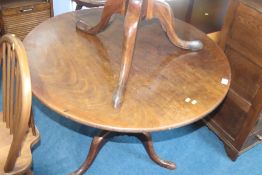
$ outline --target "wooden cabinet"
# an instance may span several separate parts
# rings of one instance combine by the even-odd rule
[[[232,73],[232,78],[231,87],[228,95],[221,106],[211,115],[206,120],[209,127],[224,141],[227,152],[231,159],[235,160],[238,155],[262,141],[262,1],[258,0],[232,0],[230,4],[223,28],[222,29],[220,45],[224,50],[230,62]]]
[[[2,34],[7,33],[15,34],[17,36],[21,39],[22,39],[36,26],[45,20],[53,16],[53,9],[52,0],[1,0],[0,3],[0,11],[1,9],[0,18],[0,31]]]

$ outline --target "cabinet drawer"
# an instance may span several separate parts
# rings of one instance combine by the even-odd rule
[[[238,51],[235,50],[230,47],[227,47],[225,51],[226,54],[230,63],[232,74],[231,88],[241,96],[250,102],[251,102],[254,97],[256,94],[258,89],[261,85],[262,77],[262,70],[259,66],[252,62],[248,60],[245,56],[241,55]]]
[[[240,3],[239,7],[238,7],[236,16],[232,25],[230,33],[229,33],[232,40],[236,41],[236,43],[240,44],[246,50],[243,52],[250,52],[251,55],[254,55],[254,59],[253,61],[257,64],[261,66],[262,64],[262,33],[262,14],[258,11],[249,7],[244,5],[245,4]]]
[[[29,13],[20,15],[12,16],[5,16],[3,17],[4,27],[5,33],[10,33],[14,34],[21,39],[22,39],[35,27],[41,23],[49,18],[50,18],[50,9],[48,10],[40,11],[33,13]]]
[[[50,3],[40,3],[36,4],[28,5],[17,7],[13,7],[3,8],[1,14],[2,12],[2,16],[13,16],[26,14],[31,13],[36,13],[34,12],[49,10],[51,8]]]

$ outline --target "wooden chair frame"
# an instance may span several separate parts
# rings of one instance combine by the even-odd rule
[[[21,152],[22,147],[25,146],[23,142],[24,142],[26,135],[29,130],[29,124],[34,120],[30,120],[31,114],[32,97],[31,84],[30,73],[26,53],[24,48],[22,42],[13,35],[5,35],[0,39],[1,50],[2,70],[3,110],[3,114],[0,118],[1,122],[6,123],[6,129],[9,129],[10,133],[13,137],[11,145],[8,154],[4,167],[4,172],[9,174],[13,174],[12,171],[15,166],[17,158]],[[16,172],[14,174],[21,174],[26,172],[31,165],[32,159],[32,155],[31,157],[30,164],[26,167],[21,170],[15,170]],[[37,133],[35,139],[33,139],[34,144],[39,140],[39,136]],[[29,150],[33,143],[30,144]]]

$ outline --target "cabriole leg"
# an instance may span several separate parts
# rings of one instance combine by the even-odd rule
[[[87,157],[83,164],[74,172],[70,174],[72,175],[81,175],[85,173],[92,164],[98,153],[105,143],[106,143],[107,139],[114,133],[107,131],[101,131],[101,133],[97,136],[95,136],[93,140]]]
[[[148,154],[153,161],[159,165],[165,168],[172,170],[176,169],[176,165],[172,162],[164,160],[161,160],[157,155],[154,150],[153,146],[152,139],[151,135],[148,133],[140,133],[142,134],[137,134],[135,135],[143,144]]]
[[[190,41],[186,41],[179,38],[176,33],[174,28],[174,26],[175,28],[173,16],[174,18],[173,12],[170,6],[167,2],[163,1],[155,0],[154,3],[154,11],[153,9],[154,16],[160,20],[162,26],[166,32],[171,42],[178,47],[189,50],[196,51],[200,50],[203,48],[203,44],[202,42],[198,40]]]

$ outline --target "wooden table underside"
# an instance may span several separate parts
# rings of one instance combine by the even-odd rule
[[[132,66],[125,96],[125,101],[120,109],[113,108],[111,104],[112,96],[118,78],[121,62],[118,56],[121,52],[123,36],[118,34],[123,32],[123,18],[117,14],[111,25],[104,31],[95,36],[89,35],[76,30],[75,23],[80,19],[85,19],[85,22],[91,25],[96,24],[101,13],[100,9],[74,12],[55,17],[43,23],[35,29],[25,38],[24,42],[28,55],[31,74],[33,93],[41,102],[62,115],[77,122],[103,130],[102,134],[94,138],[89,155],[83,165],[76,174],[82,174],[91,164],[101,146],[111,133],[139,133],[134,135],[140,137],[145,144],[151,158],[160,165],[172,169],[176,166],[173,163],[162,161],[154,153],[149,132],[164,130],[184,126],[200,119],[215,109],[224,98],[229,88],[231,76],[229,64],[224,54],[206,35],[189,25],[177,20],[175,21],[177,25],[176,31],[181,38],[189,40],[200,39],[204,44],[203,50],[193,53],[176,47],[167,39],[161,27],[157,21],[141,22],[135,48]]]
[[[163,29],[167,34],[168,37],[173,44],[183,49],[194,51],[200,51],[203,47],[203,43],[198,40],[190,41],[186,41],[179,38],[176,33],[174,29],[173,11],[168,3],[164,0],[117,0],[119,1],[111,0],[107,0],[102,14],[99,22],[96,26],[92,27],[86,23],[82,20],[79,20],[76,24],[78,29],[85,32],[89,34],[95,35],[99,33],[105,29],[108,25],[111,18],[113,14],[118,13],[125,16],[124,29],[124,38],[122,54],[122,61],[117,88],[114,92],[112,100],[114,108],[120,108],[123,102],[124,95],[129,74],[131,67],[138,26],[141,17],[151,21],[154,17],[159,19]]]

